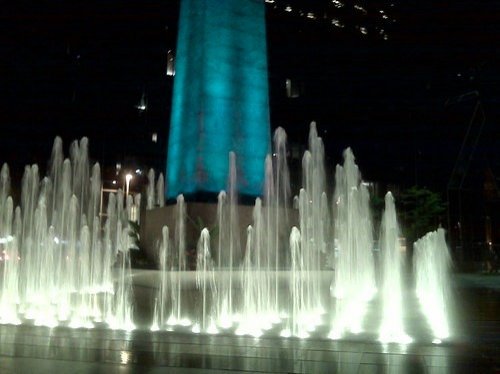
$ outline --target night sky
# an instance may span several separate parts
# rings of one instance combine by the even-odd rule
[[[285,127],[292,144],[305,145],[309,121],[316,120],[326,145],[328,161],[331,165],[340,161],[342,148],[352,146],[366,179],[402,185],[425,185],[440,191],[445,189],[475,107],[480,102],[485,122],[473,155],[471,176],[479,184],[485,166],[500,176],[499,104],[500,94],[500,3],[493,1],[356,2],[344,1],[342,9],[335,9],[330,1],[277,1],[267,5],[271,125]],[[46,164],[54,136],[61,135],[66,144],[83,135],[90,137],[92,157],[110,165],[122,160],[163,168],[169,120],[172,78],[166,75],[167,51],[175,48],[179,4],[177,0],[149,1],[92,1],[65,1],[11,2],[3,5],[0,14],[0,161],[6,161],[19,171],[25,163]],[[284,83],[288,77],[300,83],[300,97],[292,99],[286,97]],[[144,93],[147,100],[147,112],[135,108]],[[479,115],[471,131],[473,138],[481,127]],[[342,20],[342,28],[332,25],[332,18]],[[152,132],[158,133],[159,143],[151,143]],[[299,14],[299,10],[313,13],[314,19]],[[359,3],[367,13],[352,8]],[[388,20],[382,18],[380,9],[385,10]],[[366,27],[367,33],[362,33],[359,26]],[[289,5],[294,11],[284,11]]]

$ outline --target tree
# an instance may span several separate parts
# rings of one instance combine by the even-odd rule
[[[399,198],[399,209],[401,216],[402,229],[408,244],[412,243],[426,233],[437,229],[441,221],[442,214],[446,211],[446,206],[438,193],[431,191],[425,187],[414,186],[403,191]]]

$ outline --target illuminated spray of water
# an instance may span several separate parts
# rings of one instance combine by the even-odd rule
[[[168,280],[169,276],[168,270],[168,264],[170,257],[169,234],[169,230],[167,226],[162,227],[162,237],[159,249],[158,259],[160,274],[160,280],[154,306],[153,321],[151,328],[152,331],[156,331],[165,328],[168,319],[167,312],[167,302],[169,294]]]
[[[450,270],[452,263],[448,247],[446,243],[444,230],[441,228],[435,231],[430,232],[414,243],[414,257],[413,261],[416,285],[416,293],[420,303],[423,312],[433,333],[435,342],[439,342],[451,336],[450,322],[451,312],[451,304]]]
[[[200,320],[193,325],[192,331],[195,333],[203,332],[213,334],[218,332],[217,330],[215,317],[216,313],[216,305],[217,291],[215,279],[214,265],[210,250],[210,237],[208,229],[204,228],[201,232],[197,247],[196,284],[201,293],[201,307]]]
[[[336,299],[335,312],[331,326],[330,337],[336,339],[341,338],[346,332],[361,333],[368,300],[372,299],[376,291],[375,283],[374,264],[372,252],[373,243],[372,224],[369,206],[369,193],[366,186],[362,183],[360,174],[351,150],[347,149],[344,153],[344,166],[337,165],[335,179],[334,207],[335,237],[338,248],[338,255],[335,268],[335,279],[331,286],[332,294]]]
[[[379,333],[379,340],[384,343],[409,343],[413,340],[405,333],[403,322],[403,300],[402,295],[403,289],[401,272],[403,264],[402,261],[400,239],[400,229],[398,224],[393,195],[389,191],[385,197],[385,209],[382,218],[379,242],[382,259],[382,286],[381,290],[382,304],[382,321]]]
[[[129,281],[129,262],[125,261],[121,268],[112,269],[118,251],[127,253],[129,244],[112,238],[121,222],[126,222],[128,217],[111,214],[116,211],[123,212],[123,201],[110,196],[110,205],[115,204],[104,224],[103,231],[99,215],[101,200],[101,188],[100,169],[97,163],[90,169],[88,153],[88,142],[86,138],[70,145],[70,158],[64,159],[61,138],[55,138],[47,177],[41,178],[37,165],[26,166],[22,181],[20,207],[14,208],[12,200],[9,196],[10,182],[8,167],[4,166],[0,174],[0,233],[2,280],[0,300],[1,323],[18,323],[24,320],[32,320],[34,324],[47,326],[66,325],[77,327],[93,327],[96,322],[113,320],[113,328],[131,328],[131,299],[115,298],[115,290],[126,289]]]

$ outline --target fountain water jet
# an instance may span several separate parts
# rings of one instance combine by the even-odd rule
[[[413,261],[416,283],[416,294],[419,299],[421,307],[435,338],[439,341],[450,337],[451,333],[450,329],[451,299],[450,277],[451,259],[445,239],[445,231],[441,228],[435,231],[430,232],[414,243],[414,257]]]
[[[291,208],[290,178],[287,161],[286,135],[281,128],[274,135],[274,153],[266,158],[263,197],[255,200],[251,225],[247,230],[245,252],[241,251],[237,198],[236,155],[230,152],[228,189],[218,195],[216,233],[211,240],[207,228],[202,231],[198,242],[196,273],[187,269],[187,210],[182,194],[177,199],[173,240],[169,243],[169,228],[163,227],[159,250],[160,273],[151,330],[173,330],[172,325],[191,325],[194,332],[215,333],[219,327],[238,334],[256,336],[279,332],[285,337],[325,336],[325,328],[333,339],[363,331],[367,304],[375,294],[375,271],[372,253],[373,231],[369,206],[369,190],[362,180],[350,148],[344,152],[344,166],[337,166],[332,218],[326,190],[324,147],[313,122],[309,137],[309,147],[302,160],[303,178],[302,187]],[[92,327],[96,325],[124,329],[134,329],[132,276],[130,265],[131,242],[127,222],[140,206],[140,197],[125,196],[122,190],[109,194],[105,218],[101,214],[101,181],[99,163],[90,168],[87,139],[71,143],[69,159],[64,159],[61,140],[57,138],[54,143],[48,176],[41,178],[37,165],[26,166],[22,184],[21,206],[16,207],[9,196],[10,179],[7,165],[0,172],[0,244],[1,250],[0,323],[32,323],[49,326]],[[388,194],[380,241],[384,260],[384,269],[380,295],[383,318],[378,335],[383,342],[407,340],[403,328],[403,295],[398,247],[398,229],[393,199]],[[444,235],[439,239],[424,238],[416,244],[415,266],[418,292],[424,314],[430,315],[429,304],[438,304],[447,312],[436,313],[430,325],[437,340],[449,336],[449,289],[439,289],[440,282],[449,282],[445,277],[447,266]],[[157,180],[150,170],[145,209],[163,205],[164,188],[161,174]],[[334,278],[330,288],[333,298],[327,299],[326,275]],[[326,258],[334,257],[335,273],[326,269]],[[324,322],[322,314],[326,309],[332,316]],[[188,286],[196,276],[196,288]]]
[[[402,295],[403,289],[401,272],[402,268],[400,237],[400,231],[397,219],[394,201],[392,194],[388,192],[385,197],[385,209],[382,218],[380,236],[380,242],[381,254],[383,259],[382,266],[382,321],[379,334],[379,340],[384,343],[392,342],[403,343],[408,343],[412,340],[405,332],[403,324],[403,300]]]
[[[0,302],[3,323],[15,323],[30,321],[37,325],[53,326],[60,325],[89,328],[105,320],[112,320],[114,328],[130,328],[132,324],[130,288],[125,285],[130,282],[130,261],[123,262],[116,284],[116,290],[122,290],[123,299],[113,298],[113,266],[116,252],[128,253],[128,242],[111,238],[121,231],[118,227],[129,217],[116,217],[115,211],[123,212],[123,206],[108,207],[108,218],[105,223],[103,236],[100,217],[101,191],[100,166],[96,164],[90,169],[88,153],[88,142],[86,138],[72,143],[70,147],[70,159],[64,159],[61,138],[55,138],[47,176],[41,179],[38,165],[27,166],[23,176],[21,190],[21,206],[14,209],[13,199],[9,197],[10,181],[6,165],[0,173],[0,235],[7,240],[3,245],[2,258],[2,280]],[[111,197],[110,204],[121,204]],[[125,234],[128,241],[128,229]]]

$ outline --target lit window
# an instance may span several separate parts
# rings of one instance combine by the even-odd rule
[[[297,81],[290,79],[286,79],[286,93],[288,98],[297,98],[300,96],[300,92],[299,87],[297,83]]]
[[[157,143],[158,137],[156,132],[152,134],[152,142]]]
[[[145,92],[143,92],[143,93],[140,100],[138,105],[136,105],[136,108],[140,111],[142,112],[146,110],[147,109],[147,105]]]
[[[344,5],[341,1],[337,0],[332,0],[333,5],[337,8],[342,8]]]
[[[336,27],[342,28],[344,27],[342,23],[341,24],[340,20],[336,19],[332,19],[332,25],[334,25]]]
[[[175,58],[172,50],[169,50],[167,53],[167,70],[166,72],[167,76],[174,76],[175,74]]]
[[[355,4],[354,7],[354,9],[358,10],[365,14],[367,14],[367,12],[365,8],[359,5]]]

